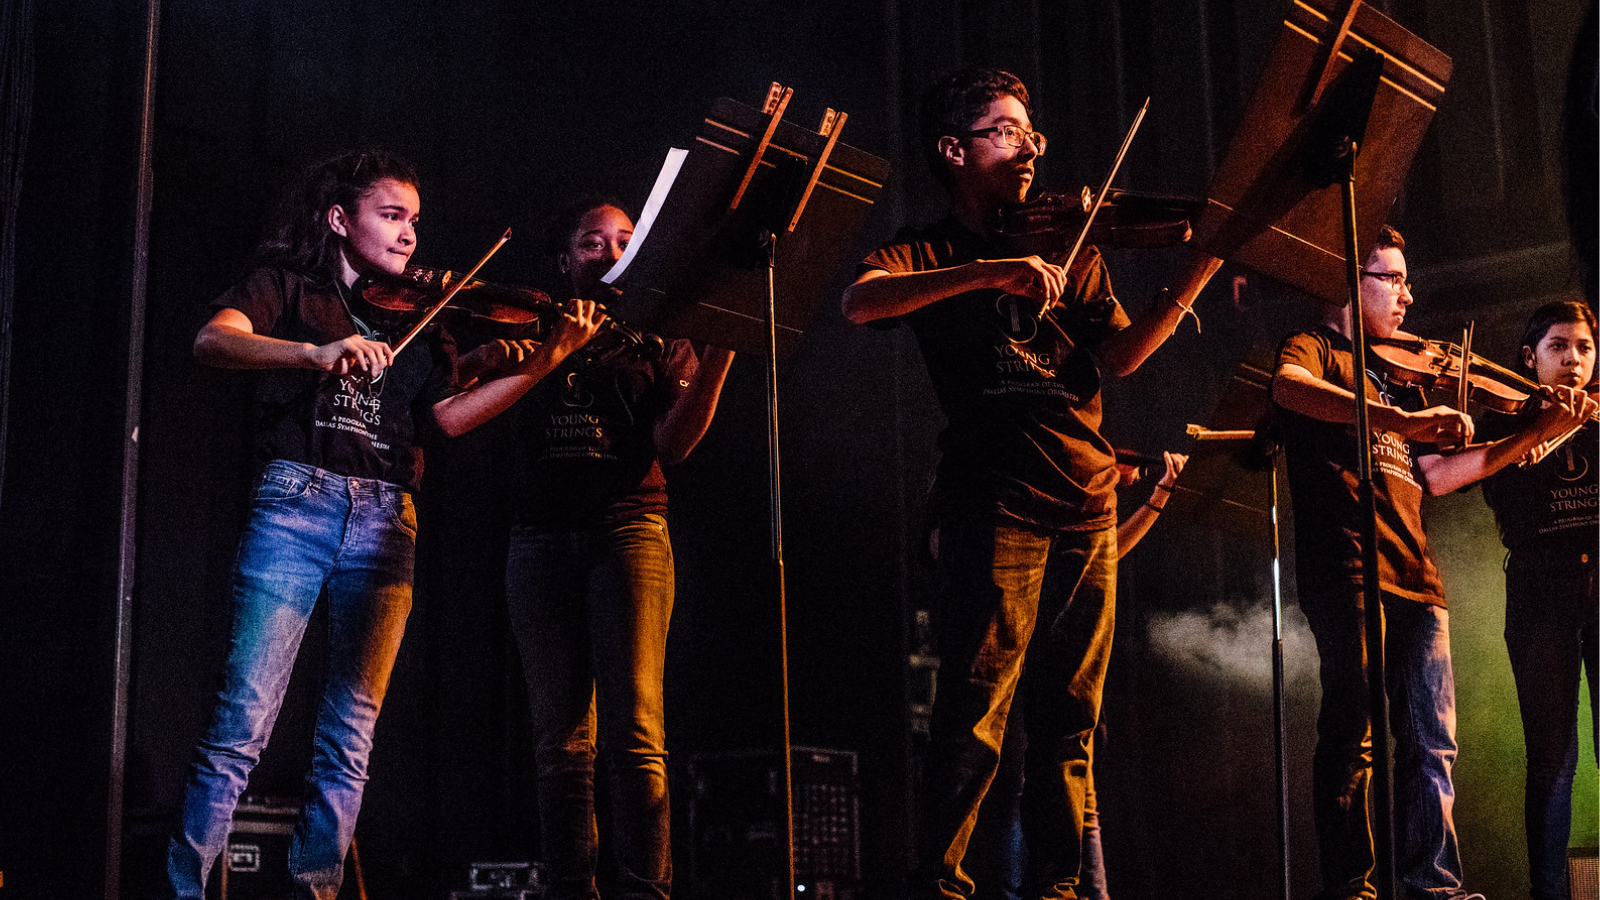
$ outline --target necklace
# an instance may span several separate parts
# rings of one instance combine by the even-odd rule
[[[361,336],[370,340],[377,340],[377,332],[354,313],[347,292],[348,288],[341,279],[335,278],[336,292],[348,317]]]
[[[347,389],[359,396],[363,396],[370,402],[375,402],[382,394],[384,372],[375,377],[353,372],[341,379]],[[347,292],[347,287],[342,280],[335,278],[336,292],[349,319],[360,335],[365,339],[377,341],[382,339],[378,333],[354,313]]]

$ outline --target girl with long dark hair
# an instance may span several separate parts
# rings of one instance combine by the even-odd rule
[[[211,304],[215,312],[195,339],[196,358],[212,366],[261,370],[257,386],[258,450],[263,463],[233,573],[231,632],[222,686],[187,775],[180,823],[167,855],[168,897],[201,900],[210,868],[224,847],[235,805],[272,732],[309,616],[324,591],[328,599],[328,648],[305,803],[290,840],[289,871],[297,897],[335,900],[360,807],[374,731],[411,604],[416,520],[412,497],[421,475],[421,440],[462,434],[506,408],[594,333],[603,316],[592,303],[572,303],[543,345],[522,356],[505,377],[462,392],[455,387],[455,344],[440,326],[432,325],[402,353],[388,343],[411,323],[365,302],[361,291],[368,278],[401,274],[416,247],[420,200],[415,169],[391,153],[348,152],[310,168],[283,206],[277,226],[258,249],[255,270]]]
[[[1570,836],[1573,781],[1578,760],[1578,715],[1581,678],[1586,676],[1592,707],[1596,698],[1600,613],[1596,558],[1600,548],[1600,519],[1597,515],[1597,491],[1600,487],[1600,440],[1592,417],[1557,447],[1552,440],[1518,465],[1507,467],[1484,481],[1484,496],[1495,515],[1507,551],[1505,637],[1517,690],[1526,750],[1525,821],[1533,900],[1552,900],[1569,897],[1567,849]],[[1542,305],[1530,318],[1518,352],[1517,369],[1539,383],[1568,390],[1594,390],[1596,350],[1595,315],[1585,304],[1569,301]],[[1522,430],[1531,411],[1523,416],[1484,423],[1490,434]],[[1590,726],[1600,736],[1599,712]]]

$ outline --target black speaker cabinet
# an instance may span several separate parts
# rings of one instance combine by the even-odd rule
[[[691,885],[693,897],[720,900],[788,900],[783,885],[784,872],[782,766],[776,750],[695,755],[690,764]],[[808,900],[856,900],[860,879],[859,790],[856,754],[850,751],[794,747],[792,754],[797,895]]]
[[[294,825],[300,813],[300,803],[286,800],[246,798],[236,808],[226,848],[212,877],[212,886],[208,884],[208,895],[214,888],[218,900],[281,900],[288,888],[288,848]]]
[[[227,845],[207,880],[207,900],[288,900],[291,890],[287,862],[289,839],[300,810],[299,802],[247,795],[236,807]],[[125,818],[122,895],[127,900],[153,900],[161,895],[166,878],[165,861],[169,841],[176,827],[177,813],[170,810],[132,810]]]

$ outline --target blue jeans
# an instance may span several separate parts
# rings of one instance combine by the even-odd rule
[[[997,516],[949,516],[940,523],[939,586],[939,672],[923,786],[918,870],[913,887],[919,897],[970,898],[976,886],[961,865],[984,797],[997,772],[1012,699],[1020,689],[1027,709],[1021,818],[1029,856],[1023,891],[1030,897],[1076,900],[1091,755],[1091,737],[1098,719],[1102,688],[1112,642],[1117,548],[1114,528],[1049,535],[1018,527]]]
[[[550,874],[549,900],[592,900],[598,896],[595,880],[598,841],[593,794],[596,741],[609,769],[617,881],[615,898],[666,900],[671,890],[670,812],[667,783],[663,687],[666,641],[674,594],[674,562],[664,517],[646,514],[609,528],[548,533],[520,527],[512,532],[507,563],[507,602],[526,677],[533,719],[542,855]]]
[[[1566,900],[1569,896],[1567,851],[1570,838],[1573,782],[1579,755],[1578,719],[1580,678],[1585,673],[1596,718],[1590,725],[1600,737],[1600,705],[1595,705],[1597,672],[1597,594],[1593,556],[1589,562],[1513,553],[1508,561],[1505,637],[1516,686],[1524,733],[1527,765],[1525,820],[1533,900]]]
[[[323,590],[327,590],[329,623],[327,674],[316,725],[306,803],[291,838],[289,865],[297,897],[335,900],[342,879],[343,865],[359,812],[375,726],[411,605],[416,518],[410,495],[401,487],[373,480],[348,478],[306,465],[277,460],[264,467],[240,545],[233,578],[232,627],[224,678],[210,723],[197,746],[184,791],[180,830],[169,843],[167,869],[173,897],[203,898],[206,876],[225,845],[235,805],[272,732],[308,619]]]
[[[1448,612],[1443,608],[1396,598],[1385,598],[1385,663],[1394,751],[1396,873],[1408,900],[1448,900],[1462,896],[1462,870],[1452,814],[1454,795],[1451,771],[1457,754],[1454,685],[1449,643]],[[1369,786],[1373,760],[1364,642],[1365,627],[1359,587],[1314,589],[1302,584],[1301,603],[1319,650],[1322,696],[1312,777],[1313,811],[1319,846],[1324,898],[1338,900],[1376,897],[1370,877],[1374,867],[1374,848],[1369,811]]]

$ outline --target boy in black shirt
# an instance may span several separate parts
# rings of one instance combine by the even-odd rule
[[[1482,897],[1462,891],[1461,864],[1452,819],[1455,710],[1446,603],[1438,571],[1429,553],[1421,516],[1422,492],[1445,493],[1507,464],[1581,412],[1571,400],[1517,437],[1442,454],[1436,447],[1464,445],[1474,430],[1468,415],[1442,405],[1423,409],[1419,391],[1390,385],[1370,362],[1359,379],[1368,402],[1377,515],[1378,573],[1386,618],[1386,678],[1396,745],[1394,760],[1397,870],[1408,898],[1459,900]],[[1313,768],[1313,810],[1318,836],[1325,900],[1351,900],[1376,896],[1368,880],[1375,863],[1367,802],[1372,754],[1364,643],[1362,547],[1363,513],[1358,498],[1353,391],[1358,380],[1352,358],[1349,310],[1331,310],[1322,328],[1289,336],[1280,348],[1272,395],[1280,410],[1290,486],[1294,499],[1298,598],[1318,644],[1322,698]],[[1381,341],[1397,332],[1412,301],[1401,235],[1385,225],[1362,271],[1361,312],[1367,334]]]
[[[1022,818],[1031,854],[1026,889],[1033,898],[1077,898],[1085,784],[1113,627],[1117,471],[1110,445],[1100,434],[1100,364],[1123,376],[1135,370],[1170,334],[1220,261],[1197,257],[1178,292],[1165,295],[1133,321],[1115,299],[1101,256],[1089,247],[1068,271],[1038,257],[1010,258],[995,245],[985,223],[997,206],[1024,200],[1046,138],[1032,130],[1027,90],[1016,77],[994,69],[956,72],[924,94],[921,112],[921,146],[950,199],[950,217],[925,229],[909,228],[867,258],[842,303],[851,322],[903,321],[915,332],[949,427],[942,433],[934,502],[939,527],[940,667],[923,795],[916,897],[969,897],[975,887],[961,865],[978,809],[997,768],[1009,708],[1017,689],[1026,697],[1028,744]],[[1059,328],[1039,314],[1049,307]]]

